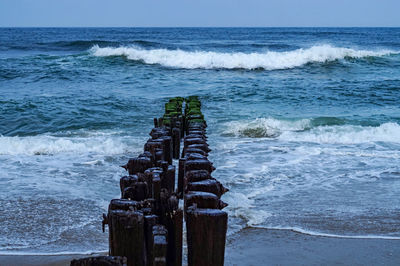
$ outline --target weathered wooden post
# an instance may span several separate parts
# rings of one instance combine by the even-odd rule
[[[187,211],[186,222],[187,233],[188,255],[188,265],[191,266],[204,265],[223,266],[224,264],[225,245],[227,228],[227,213],[217,209],[203,209],[194,207],[190,207]]]
[[[208,179],[204,180],[195,182],[188,182],[187,186],[187,190],[190,191],[200,191],[212,193],[216,195],[219,199],[225,192],[230,191],[221,184],[221,183],[214,179]]]
[[[126,188],[138,182],[139,180],[138,176],[136,175],[130,175],[128,176],[124,176],[120,178],[120,186],[121,196],[125,188]]]
[[[153,264],[154,259],[153,250],[153,227],[157,224],[159,219],[157,215],[152,214],[150,215],[145,215],[144,218],[145,224],[144,222],[145,232],[146,251],[147,259],[147,265],[152,266]]]
[[[176,128],[173,128],[172,131],[173,149],[173,158],[175,159],[179,159],[180,153],[180,144],[181,138],[180,133],[180,129]]]
[[[175,186],[175,166],[171,165],[170,165],[166,162],[162,162],[163,173],[162,174],[162,183],[161,187],[164,188],[166,188],[169,192],[170,194],[174,192]]]
[[[167,255],[168,261],[168,265],[177,266],[182,266],[182,258],[183,236],[182,238],[183,230],[183,212],[181,209],[177,209],[169,213],[166,222],[166,226],[168,230],[168,250]]]
[[[199,208],[222,209],[227,206],[227,204],[218,198],[215,194],[207,192],[197,191],[190,191],[186,193],[185,194],[184,209],[186,213],[188,209],[188,208],[194,205],[198,207]]]
[[[163,140],[164,150],[164,160],[168,162],[170,164],[172,164],[172,137],[170,136],[164,136],[159,138]]]
[[[142,156],[138,156],[140,157],[130,159],[127,164],[128,165],[122,166],[129,171],[129,175],[133,175],[139,172],[143,174],[145,170],[152,167],[152,162],[150,157]]]
[[[156,266],[166,266],[167,264],[167,259],[166,261],[167,253],[167,240],[168,232],[164,226],[162,225],[157,225],[153,226],[153,257],[154,255],[153,261],[153,265]]]
[[[110,255],[115,256],[123,256],[127,258],[127,266],[146,266],[146,260],[144,230],[144,218],[143,213],[139,211],[111,210],[108,214],[108,222],[110,234],[112,234],[112,238],[110,244]]]
[[[122,193],[122,198],[125,199],[129,199],[138,201],[142,201],[146,199],[148,195],[148,191],[149,191],[147,183],[143,182],[137,182],[132,184],[128,187],[124,188],[124,189]]]
[[[179,198],[183,198],[184,182],[184,174],[185,176],[184,168],[186,160],[185,158],[181,158],[179,159],[178,172],[178,185],[177,190]]]

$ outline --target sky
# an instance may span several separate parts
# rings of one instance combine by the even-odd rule
[[[0,27],[241,27],[312,27],[316,26],[325,27],[386,27],[400,27],[400,0],[240,0],[136,0],[0,0]]]

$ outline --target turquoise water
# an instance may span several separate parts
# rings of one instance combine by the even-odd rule
[[[162,115],[164,102],[171,96],[200,95],[208,125],[209,141],[213,152],[209,155],[217,169],[213,175],[231,190],[222,198],[229,203],[229,237],[246,227],[280,228],[304,233],[337,237],[400,238],[400,28],[118,28],[0,28],[0,235],[0,254],[82,253],[107,249],[107,234],[101,233],[101,214],[106,210],[109,200],[119,196],[118,179],[126,173],[119,167],[141,151],[151,129],[153,117]]]

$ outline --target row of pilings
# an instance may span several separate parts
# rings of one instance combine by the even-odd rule
[[[130,159],[123,167],[128,171],[128,175],[120,178],[121,199],[112,199],[109,205],[108,213],[103,215],[103,232],[108,224],[109,238],[109,256],[90,257],[71,261],[71,265],[77,266],[102,265],[154,266],[159,265],[182,266],[183,228],[184,220],[186,221],[187,257],[188,266],[207,265],[224,265],[224,258],[228,215],[222,209],[228,205],[219,199],[228,190],[210,174],[216,169],[208,159],[209,149],[206,131],[207,125],[201,110],[201,103],[197,96],[190,96],[185,99],[181,97],[171,98],[165,105],[165,113],[162,118],[154,118],[154,127],[150,133],[151,138],[144,144],[144,152],[135,158]],[[179,160],[177,172],[173,162],[173,158]],[[184,200],[183,209],[179,205],[180,198]],[[180,148],[183,139],[183,149]]]

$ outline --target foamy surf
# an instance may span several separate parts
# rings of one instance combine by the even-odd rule
[[[256,138],[273,138],[285,141],[312,142],[317,143],[344,144],[354,144],[374,142],[387,142],[400,143],[400,124],[392,122],[384,123],[378,126],[342,125],[326,125],[314,126],[313,119],[287,120],[283,120],[272,118],[258,118],[254,120],[231,121],[225,124],[222,134],[230,136]]]
[[[307,230],[297,227],[270,227],[266,226],[254,225],[253,228],[257,228],[275,230],[284,230],[291,231],[302,234],[306,235],[324,237],[336,238],[353,239],[375,239],[394,240],[400,240],[400,237],[394,236],[369,235],[346,235],[332,234],[319,232],[315,231]]]
[[[263,210],[258,209],[255,207],[254,200],[241,193],[236,192],[232,192],[224,196],[224,200],[229,204],[227,210],[232,218],[236,218],[241,219],[246,222],[246,226],[254,226],[263,223],[267,218],[271,216],[271,214]]]
[[[157,64],[168,67],[190,69],[247,69],[251,70],[258,69],[272,70],[283,69],[288,69],[302,66],[309,63],[322,63],[349,58],[379,57],[394,54],[398,54],[399,52],[388,50],[375,50],[377,51],[337,47],[326,45],[319,45],[304,49],[299,49],[291,51],[279,52],[272,51],[252,53],[234,52],[191,51],[160,49],[144,49],[134,46],[128,47],[124,46],[120,47],[105,47],[101,48],[95,44],[90,50],[91,54],[98,57],[117,56],[123,56],[130,60],[141,61],[147,64]]]
[[[285,131],[300,131],[311,128],[311,119],[307,119],[295,120],[292,121],[288,120],[282,120],[269,117],[267,118],[257,118],[253,120],[232,121],[225,124],[225,129],[222,134],[242,137],[261,138],[265,137],[268,138],[274,138],[279,136]]]
[[[89,251],[73,252],[75,251],[55,252],[32,252],[4,251],[0,251],[0,255],[17,256],[53,256],[72,255],[86,255],[103,254],[108,252],[108,250],[87,250]]]
[[[0,136],[0,155],[49,155],[61,153],[93,153],[110,155],[113,154],[120,154],[124,152],[128,149],[128,145],[120,138],[116,137],[103,137],[101,136],[85,138],[77,137],[57,137],[46,135],[38,135],[36,136],[18,137]]]
[[[285,141],[294,141],[318,143],[335,144],[359,144],[364,143],[385,142],[400,143],[400,125],[396,123],[384,123],[377,127],[371,126],[358,126],[354,125],[332,126],[323,126],[312,128],[311,130],[302,132],[291,132],[287,131],[282,133],[278,138]]]

